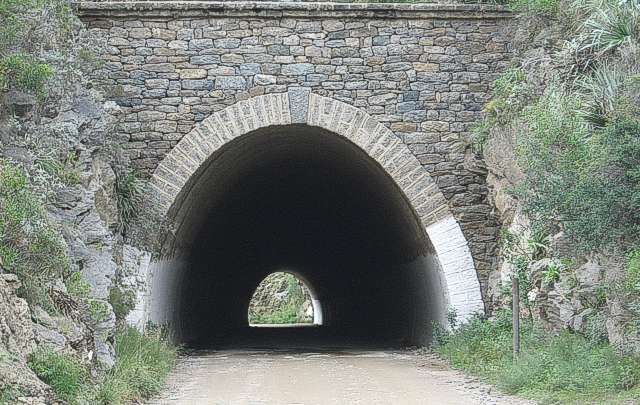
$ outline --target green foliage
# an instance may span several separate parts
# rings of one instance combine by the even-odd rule
[[[626,269],[627,270],[626,289],[631,292],[636,292],[640,293],[640,248],[636,248],[628,254]]]
[[[18,275],[24,285],[19,293],[32,304],[39,304],[48,309],[52,309],[52,304],[48,295],[47,287],[53,280],[61,278],[67,274],[69,267],[69,261],[64,241],[54,227],[49,223],[43,207],[41,203],[29,188],[27,177],[19,168],[5,161],[0,160],[0,264],[7,271]]]
[[[62,52],[66,52],[66,47],[61,45],[73,40],[72,32],[77,20],[68,1],[62,0],[3,0],[0,4],[0,65],[0,93],[14,89],[32,93],[43,99],[47,93],[47,83],[54,75],[54,69],[45,59],[43,50],[56,48]]]
[[[101,405],[120,404],[147,399],[160,391],[167,375],[173,366],[178,350],[172,345],[158,332],[143,335],[134,328],[128,327],[116,334],[115,345],[117,363],[108,373],[106,377],[95,392],[95,398],[93,402]]]
[[[631,43],[640,41],[640,3],[636,0],[619,1],[609,0],[605,0],[600,2],[590,9],[590,16],[584,23],[582,29],[582,34],[580,38],[582,43],[582,51],[590,51],[602,53],[613,51]]]
[[[115,314],[117,320],[124,320],[131,311],[135,306],[135,292],[130,290],[125,290],[118,287],[114,287],[109,290],[109,302],[111,305]]]
[[[49,385],[60,399],[73,403],[83,391],[86,385],[89,381],[89,375],[85,366],[77,359],[67,354],[59,354],[48,348],[38,348],[29,358],[28,365],[40,379]]]
[[[635,81],[635,77],[629,69],[603,63],[594,70],[592,74],[583,77],[578,80],[576,92],[581,102],[581,104],[577,111],[582,118],[591,124],[597,127],[603,127],[626,111],[625,105],[624,105],[628,94],[636,91],[637,85]]]
[[[303,318],[299,312],[302,305],[308,297],[308,293],[303,288],[294,275],[285,272],[286,277],[287,289],[285,296],[285,301],[281,303],[276,308],[267,308],[259,307],[249,312],[249,324],[287,324],[304,323],[308,322]],[[270,282],[270,278],[281,273],[275,273],[265,279],[261,284]]]
[[[529,301],[528,294],[533,288],[529,267],[532,261],[539,260],[546,257],[549,247],[549,242],[548,231],[544,228],[534,228],[530,235],[515,234],[505,230],[501,231],[500,243],[505,260],[513,266],[514,272],[514,276],[519,280],[519,293],[521,301],[531,314],[532,309]],[[507,288],[506,295],[510,295],[510,289]]]
[[[632,245],[640,241],[640,145],[640,121],[627,118],[618,118],[605,127],[594,132],[589,130],[584,120],[575,113],[580,103],[557,86],[550,86],[547,92],[537,103],[526,109],[524,116],[528,129],[527,133],[518,138],[518,161],[527,176],[516,192],[525,205],[525,211],[536,224],[551,227],[557,222],[561,223],[565,231],[575,242],[579,251],[596,250],[618,245]]]
[[[509,0],[508,4],[513,11],[526,14],[533,15],[555,16],[558,12],[560,4],[559,0]]]
[[[0,4],[0,19],[3,23],[3,26],[0,30],[0,50],[6,48],[14,42],[24,28],[20,18],[19,17],[37,4],[37,0],[3,0]]]
[[[82,278],[82,274],[79,272],[73,272],[65,281],[67,291],[71,296],[77,300],[84,300],[90,298],[91,289],[91,285]]]
[[[86,404],[117,405],[141,401],[149,398],[160,390],[167,375],[173,366],[177,353],[177,348],[168,342],[159,331],[143,334],[132,328],[128,327],[117,332],[115,339],[116,365],[106,373],[97,385],[91,379],[87,366],[69,355],[56,353],[50,349],[40,348],[29,357],[29,367],[46,383],[50,385],[59,398],[72,404]]]
[[[640,382],[640,363],[636,358],[619,356],[612,347],[606,344],[592,342],[580,336],[566,332],[556,336],[538,330],[526,321],[523,326],[521,355],[515,362],[512,358],[510,312],[501,312],[492,320],[473,319],[445,338],[443,343],[435,350],[451,362],[453,366],[479,376],[488,381],[496,384],[506,392],[552,403],[604,403],[603,399],[638,386]]]
[[[5,91],[11,88],[16,88],[25,91],[30,91],[40,96],[44,95],[46,82],[53,76],[53,70],[48,64],[40,62],[30,55],[20,54],[13,54],[0,59],[0,91]]]
[[[494,376],[511,355],[511,328],[510,323],[511,315],[510,311],[501,311],[496,314],[496,320],[484,320],[480,318],[474,318],[442,338],[440,346],[436,347],[436,351],[449,361],[454,367],[459,368],[471,373],[483,376]]]
[[[80,183],[80,177],[78,171],[74,168],[77,157],[73,154],[69,154],[63,161],[51,157],[41,158],[36,161],[37,165],[48,174],[57,178],[63,183],[67,185],[75,185]]]
[[[547,283],[553,283],[559,280],[560,278],[560,274],[562,269],[562,265],[560,263],[552,262],[547,268],[544,273],[543,278],[544,282]]]
[[[135,171],[128,171],[126,172],[116,172],[116,188],[117,202],[119,217],[118,226],[120,232],[126,233],[133,221],[137,216],[141,206],[145,187],[145,183]]]
[[[0,405],[10,405],[16,403],[18,398],[25,395],[17,388],[8,386],[0,389]]]
[[[103,321],[108,318],[110,312],[108,307],[106,303],[100,300],[94,299],[90,299],[86,302],[88,303],[88,308],[89,314],[94,322],[99,323]]]
[[[502,74],[494,81],[491,91],[491,100],[484,106],[485,118],[477,125],[472,130],[472,146],[475,152],[481,153],[489,136],[490,129],[498,125],[505,125],[518,117],[523,109],[536,93],[531,84],[527,82],[525,72],[519,68],[510,68]]]

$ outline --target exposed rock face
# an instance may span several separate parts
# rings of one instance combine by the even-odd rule
[[[547,330],[554,332],[569,329],[582,333],[590,337],[605,338],[621,350],[637,352],[640,347],[637,332],[630,332],[631,313],[620,286],[624,279],[624,258],[615,255],[601,256],[578,254],[565,234],[561,231],[549,236],[549,247],[545,258],[531,261],[527,270],[531,284],[529,299],[534,318]],[[527,130],[514,124],[507,128],[496,126],[492,128],[490,137],[483,150],[484,159],[487,169],[487,185],[490,191],[490,199],[504,230],[519,236],[524,245],[531,235],[531,226],[522,212],[522,206],[510,191],[522,180],[524,175],[518,166],[516,154],[516,137],[518,133]],[[547,25],[538,27],[526,26],[514,27],[512,46],[517,50],[515,59],[528,69],[527,79],[537,91],[544,89],[556,67],[552,63],[555,53],[563,39],[563,33]],[[504,248],[498,256],[499,266],[490,276],[488,296],[495,308],[504,307],[511,298],[505,295],[514,271]],[[558,275],[549,279],[548,273],[550,266],[557,266],[562,258],[572,260],[572,264],[561,270]],[[545,24],[539,20],[529,24]],[[531,39],[531,32],[539,33]]]
[[[37,397],[47,392],[46,387],[26,367],[26,357],[33,347],[45,345],[101,367],[111,367],[115,359],[112,343],[115,327],[115,316],[107,298],[115,279],[122,247],[122,237],[117,233],[118,216],[115,167],[127,165],[117,150],[114,135],[120,109],[114,102],[105,102],[99,90],[88,82],[81,69],[83,62],[79,56],[75,60],[73,47],[82,45],[65,43],[65,58],[61,57],[54,48],[42,58],[60,73],[47,86],[48,97],[42,100],[24,93],[3,94],[0,115],[0,157],[22,168],[28,175],[31,189],[45,207],[49,221],[65,240],[70,264],[69,273],[81,272],[83,283],[88,283],[90,290],[86,298],[79,298],[67,293],[63,279],[42,287],[49,292],[59,312],[36,307],[29,308],[25,302],[8,293],[18,281],[5,274],[0,282],[0,349],[12,353],[16,361],[10,375],[0,376],[0,381],[18,381],[26,387],[33,387],[33,392],[27,389],[21,391]],[[43,160],[54,162],[56,170],[47,170],[40,164]],[[99,306],[99,311],[91,310],[89,303]],[[94,41],[91,49],[99,49],[100,43]],[[45,395],[45,403],[55,402]]]
[[[127,324],[134,326],[140,330],[144,330],[148,309],[145,305],[150,302],[151,274],[150,263],[151,259],[151,255],[147,252],[126,244],[122,248],[122,264],[120,273],[119,284],[122,288],[135,294],[135,306],[126,317]]]
[[[279,272],[272,274],[263,280],[257,288],[250,303],[249,312],[249,316],[250,320],[259,318],[262,314],[270,314],[283,311],[290,305],[295,305],[296,318],[295,323],[311,323],[313,320],[313,312],[310,293],[304,283],[289,273]]]
[[[19,394],[18,403],[41,404],[52,404],[57,403],[49,387],[37,378],[27,366],[25,360],[27,355],[31,353],[36,344],[33,324],[31,320],[31,312],[26,301],[16,296],[16,291],[21,284],[16,275],[0,273],[0,391],[12,389]]]
[[[569,329],[591,336],[606,337],[614,346],[627,351],[637,351],[640,346],[637,334],[628,332],[631,314],[618,287],[624,278],[623,258],[611,257],[576,256],[571,244],[563,232],[550,236],[548,256],[556,258],[555,262],[548,258],[531,262],[528,269],[532,286],[529,299],[534,317],[546,330],[556,332]],[[492,131],[492,136],[484,151],[488,172],[487,181],[491,194],[491,199],[504,229],[526,240],[531,234],[529,222],[521,212],[521,206],[509,192],[522,178],[522,173],[517,166],[514,148],[515,133],[502,129]],[[500,254],[498,269],[490,275],[488,297],[494,308],[505,307],[509,301],[509,296],[504,294],[510,283],[510,278],[514,271],[513,266]],[[573,258],[574,265],[559,272],[557,280],[546,280],[545,273],[560,258]]]
[[[0,274],[0,350],[24,357],[32,351],[34,342],[34,333],[31,321],[31,313],[28,305],[26,301],[16,296],[17,289],[22,285],[14,274]]]

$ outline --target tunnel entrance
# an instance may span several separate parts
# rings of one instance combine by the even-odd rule
[[[248,340],[254,343],[273,341],[273,333],[249,327],[247,318],[248,306],[256,285],[268,275],[280,269],[292,269],[312,286],[317,299],[322,303],[322,328],[281,336],[279,342],[292,343],[297,339],[331,345],[393,346],[422,344],[429,340],[432,321],[443,321],[446,299],[437,258],[423,227],[403,193],[380,165],[349,140],[320,128],[306,125],[269,126],[237,138],[217,150],[194,175],[172,208],[177,227],[174,236],[174,260],[163,265],[171,269],[155,279],[154,295],[162,295],[155,304],[162,312],[181,343],[218,347]]]

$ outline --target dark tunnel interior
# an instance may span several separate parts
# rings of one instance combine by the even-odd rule
[[[172,210],[178,224],[173,244],[181,262],[170,271],[177,272],[173,292],[163,305],[173,309],[171,322],[177,339],[187,345],[213,348],[240,344],[259,346],[310,343],[331,346],[396,346],[420,344],[429,340],[431,321],[442,319],[444,301],[437,262],[429,240],[406,199],[394,182],[376,162],[348,140],[316,127],[290,125],[266,128],[233,140],[214,154],[190,183]],[[285,329],[249,328],[246,311],[255,288],[268,274],[288,270],[307,282],[322,305],[323,325],[309,328]]]

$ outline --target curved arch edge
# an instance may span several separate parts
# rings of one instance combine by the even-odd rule
[[[285,93],[269,94],[246,99],[213,114],[202,122],[182,139],[165,157],[152,175],[149,195],[155,211],[163,217],[167,216],[182,190],[192,176],[207,160],[214,153],[228,142],[251,131],[271,126],[294,124],[304,124],[323,128],[347,139],[359,147],[387,172],[407,198],[435,248],[443,275],[444,290],[448,307],[455,311],[460,321],[465,321],[475,314],[485,313],[480,284],[468,243],[459,224],[449,209],[445,198],[435,182],[417,159],[394,133],[363,110],[340,101],[318,95],[303,87],[292,87]]]

